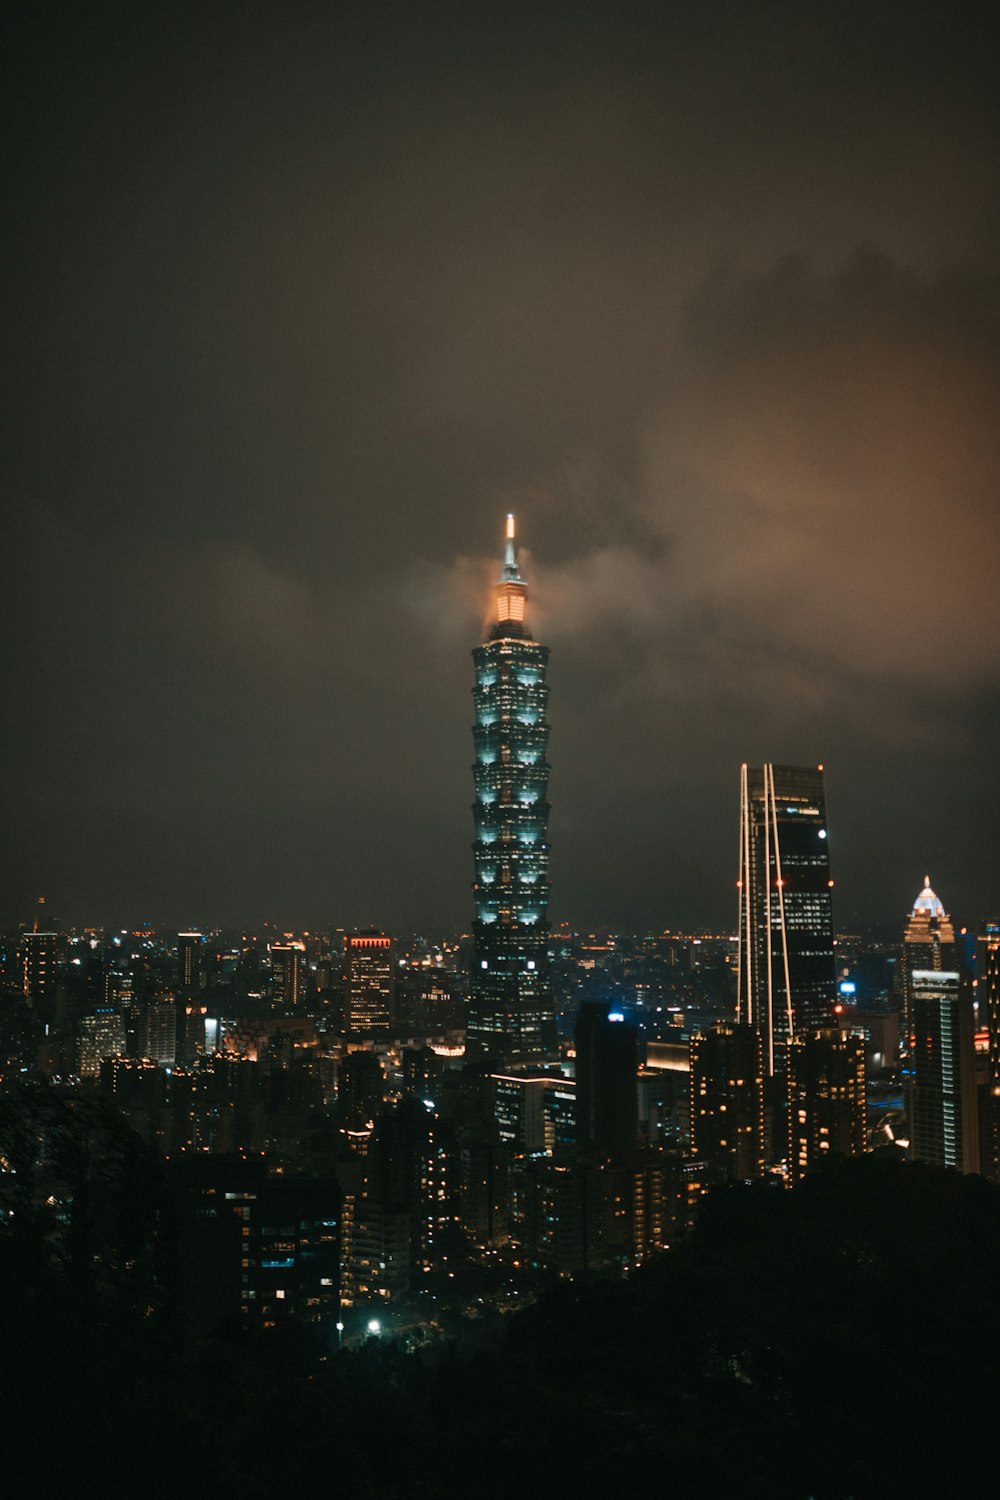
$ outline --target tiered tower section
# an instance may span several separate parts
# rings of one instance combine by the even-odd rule
[[[469,1059],[511,1064],[551,1057],[555,1047],[555,1020],[548,959],[548,800],[547,648],[533,640],[525,622],[526,584],[517,565],[514,516],[508,516],[504,565],[496,590],[496,619],[485,642],[472,652],[476,670],[474,743],[476,908],[467,1048]]]

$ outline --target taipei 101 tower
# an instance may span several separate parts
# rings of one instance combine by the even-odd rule
[[[484,643],[472,651],[476,670],[474,743],[475,901],[467,1051],[468,1060],[508,1066],[555,1056],[555,1012],[548,961],[548,800],[547,648],[534,641],[525,621],[527,586],[520,573],[516,554],[514,517],[508,515],[503,569],[496,587],[496,618]]]

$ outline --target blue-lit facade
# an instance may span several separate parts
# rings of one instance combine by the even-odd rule
[[[485,642],[475,649],[474,726],[475,913],[467,1051],[470,1060],[510,1063],[542,1060],[555,1052],[555,1013],[548,963],[548,791],[547,649],[533,640],[525,622],[526,585],[520,574],[515,549],[513,517],[508,517],[505,561],[496,591],[497,617]]]

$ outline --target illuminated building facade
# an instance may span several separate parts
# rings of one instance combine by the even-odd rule
[[[203,933],[190,931],[178,933],[178,978],[181,991],[186,995],[201,989]]]
[[[300,940],[269,944],[272,975],[272,1004],[276,1010],[296,1009],[301,1003],[304,978],[305,946]]]
[[[173,1067],[176,1061],[177,1041],[177,1012],[175,1003],[171,998],[161,997],[150,1002],[147,1011],[145,1033],[145,1055],[162,1066]]]
[[[979,938],[979,1022],[986,1027],[988,1035],[988,1056],[986,1086],[982,1096],[983,1119],[981,1123],[982,1157],[981,1168],[983,1175],[995,1182],[1000,1182],[1000,923],[989,923]]]
[[[56,982],[58,970],[58,936],[55,932],[34,930],[22,934],[20,944],[20,966],[21,988],[27,1003],[45,1019],[49,1019],[54,1009]]]
[[[389,935],[373,930],[345,935],[345,1019],[347,1031],[355,1036],[389,1032],[392,997],[392,941]]]
[[[865,1068],[865,1047],[863,1035],[826,1028],[797,1035],[788,1043],[787,1066],[789,1144],[788,1157],[791,1180],[796,1183],[831,1155],[858,1155],[865,1151],[867,1142]]]
[[[762,1176],[764,1169],[763,1047],[760,1032],[748,1025],[730,1026],[719,1022],[690,1040],[690,1063],[691,1154],[704,1161],[712,1182],[744,1180]]]
[[[904,935],[902,972],[905,1033],[909,1044],[912,1029],[913,1011],[913,975],[915,971],[951,971],[957,967],[954,929],[942,903],[931,887],[929,876],[925,876],[924,886],[915,900]]]
[[[508,517],[503,573],[496,587],[496,619],[485,642],[475,649],[474,806],[475,913],[467,1047],[469,1060],[511,1063],[537,1061],[553,1055],[555,1048],[555,1010],[548,963],[548,800],[547,648],[534,641],[525,622],[526,583],[520,575],[515,546],[513,516]]]
[[[765,1071],[770,1077],[783,1071],[783,1049],[790,1035],[831,1024],[835,999],[836,976],[824,776],[822,767],[765,766],[741,768],[738,1019],[755,1027],[763,1037]]]
[[[492,1075],[495,1119],[500,1142],[516,1151],[531,1154],[562,1155],[572,1151],[576,1143],[576,1084],[557,1073],[527,1073],[520,1075]]]
[[[910,976],[912,1035],[910,1098],[910,1150],[913,1157],[936,1165],[954,1167],[963,1172],[977,1172],[980,1165],[972,998],[958,971],[914,970]]]
[[[81,1078],[99,1078],[102,1062],[106,1059],[123,1057],[126,1052],[126,1037],[124,1021],[114,1009],[102,1009],[94,1013],[83,1017],[80,1023],[79,1062],[78,1073]]]

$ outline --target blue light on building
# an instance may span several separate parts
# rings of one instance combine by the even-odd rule
[[[485,642],[473,651],[476,674],[474,693],[475,871],[475,958],[473,962],[467,1047],[469,1058],[501,1062],[534,1061],[552,1054],[555,1047],[555,1012],[548,967],[548,801],[547,649],[532,638],[525,622],[526,584],[518,568],[512,516],[508,518],[504,564],[496,590],[497,617]]]

